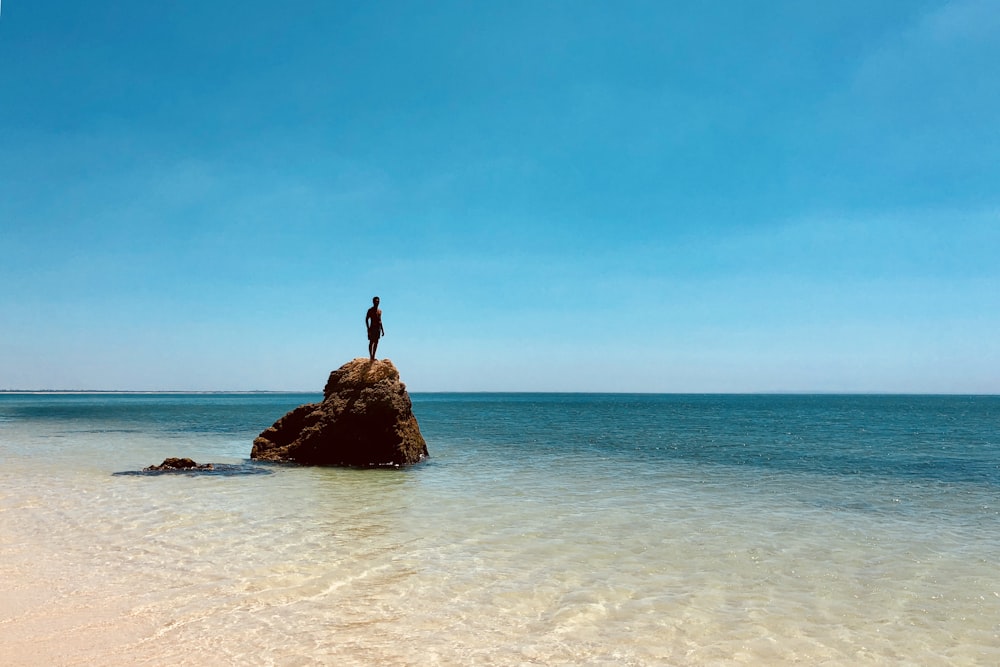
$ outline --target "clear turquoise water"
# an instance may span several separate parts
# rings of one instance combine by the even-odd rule
[[[909,396],[711,396],[471,394],[414,394],[414,408],[432,455],[427,463],[404,471],[274,467],[270,476],[113,476],[174,456],[241,464],[254,436],[287,410],[317,395],[260,395],[0,395],[0,641],[15,664],[431,664],[1000,664],[1000,398]]]

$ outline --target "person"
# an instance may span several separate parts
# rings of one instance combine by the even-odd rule
[[[368,309],[365,320],[366,326],[368,333],[370,360],[374,361],[376,357],[376,352],[380,336],[384,336],[385,334],[382,324],[382,312],[379,308],[380,300],[376,295],[373,299],[373,306]]]

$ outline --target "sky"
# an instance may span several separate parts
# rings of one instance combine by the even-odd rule
[[[90,2],[6,0],[0,23],[0,389],[229,390],[321,390],[329,371],[368,352],[363,318],[374,294],[380,296],[386,334],[378,356],[393,359],[410,391],[806,392],[1000,393],[1000,0],[597,2],[582,0],[386,2]]]

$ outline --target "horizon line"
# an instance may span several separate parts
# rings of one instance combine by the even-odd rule
[[[749,396],[753,395],[794,396],[962,396],[1000,397],[1000,393],[980,392],[891,391],[877,390],[786,390],[728,391],[611,391],[533,390],[419,390],[407,392],[411,394],[522,394],[551,395],[567,394],[584,395],[656,395]],[[197,395],[230,394],[248,395],[257,394],[323,394],[322,390],[172,390],[92,389],[0,389],[0,394],[49,395],[120,394],[139,395]]]

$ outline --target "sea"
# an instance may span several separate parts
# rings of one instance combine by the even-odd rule
[[[413,408],[432,456],[413,468],[353,469],[251,463],[252,438],[290,409],[321,397],[311,394],[0,394],[0,664],[7,665],[961,665],[1000,665],[1000,396],[500,394],[412,394]],[[173,455],[220,465],[210,473],[134,474]]]

